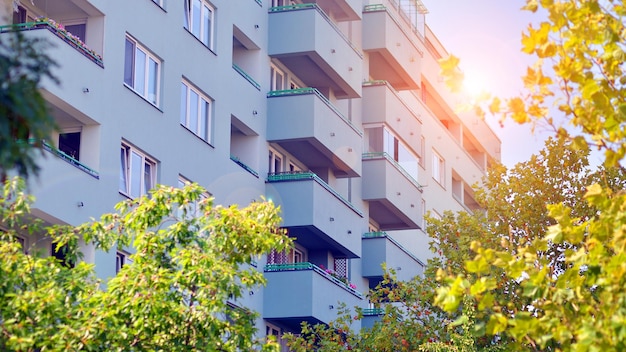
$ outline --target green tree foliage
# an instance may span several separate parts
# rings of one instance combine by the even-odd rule
[[[527,199],[545,205],[545,210],[537,214],[527,213],[523,203],[514,204],[515,212],[502,219],[503,223],[516,223],[512,228],[513,240],[504,240],[499,247],[493,247],[480,233],[471,244],[473,258],[465,263],[465,274],[439,272],[446,284],[439,290],[436,303],[449,312],[457,312],[463,301],[477,307],[477,315],[490,312],[484,335],[510,339],[514,346],[536,350],[591,351],[621,351],[626,349],[626,246],[626,199],[622,162],[626,152],[626,65],[626,2],[613,0],[544,1],[528,0],[525,10],[546,12],[548,18],[538,25],[529,27],[522,39],[523,51],[537,57],[537,63],[528,69],[523,81],[529,94],[508,99],[493,99],[489,104],[490,111],[522,123],[548,122],[559,136],[570,138],[574,149],[585,150],[587,146],[594,145],[604,150],[606,169],[580,182],[588,187],[583,190],[576,186],[566,199],[556,199],[548,194],[537,194],[534,186],[529,186]],[[557,126],[548,112],[553,103],[571,126]],[[515,284],[507,296],[497,296],[502,280]],[[575,168],[567,162],[561,162],[566,173]],[[525,198],[521,193],[517,198],[503,200],[509,202]]]
[[[49,138],[51,133],[56,129],[56,123],[48,111],[46,103],[40,91],[40,83],[45,79],[58,83],[52,72],[55,62],[44,52],[50,44],[39,39],[26,38],[19,32],[7,32],[0,35],[0,180],[4,179],[8,171],[14,170],[22,176],[36,175],[39,169],[36,163],[37,151],[41,152],[42,148],[32,148],[39,146],[42,140]],[[36,142],[29,144],[29,138]]]
[[[6,183],[0,202],[0,221],[9,230],[0,234],[0,351],[64,351],[68,350],[117,351],[244,351],[256,349],[276,350],[278,345],[254,339],[256,313],[243,308],[236,308],[227,303],[242,297],[242,293],[266,283],[263,274],[254,267],[253,259],[273,249],[284,250],[290,246],[289,238],[278,230],[279,220],[278,209],[269,202],[256,202],[244,208],[214,206],[211,199],[202,199],[203,189],[194,184],[181,189],[159,186],[148,197],[122,202],[116,206],[117,212],[103,215],[101,219],[76,227],[64,226],[44,227],[29,215],[32,198],[22,193],[23,181],[13,179]],[[132,263],[124,266],[115,277],[102,281],[95,277],[93,265],[80,261],[79,242],[103,251],[130,246],[136,251],[130,257]],[[42,230],[76,265],[70,268],[54,257],[39,256],[35,246],[30,246],[28,256],[16,240],[16,234],[41,234]]]
[[[573,214],[582,218],[590,218],[596,214],[597,208],[582,201],[588,183],[599,182],[616,191],[626,187],[626,176],[617,169],[591,171],[587,162],[588,153],[571,147],[572,143],[564,139],[549,139],[541,152],[530,159],[509,169],[502,165],[492,169],[475,195],[484,212],[445,212],[441,219],[429,218],[428,235],[432,238],[431,249],[438,255],[429,261],[423,277],[418,277],[408,282],[396,282],[392,270],[377,288],[369,292],[369,300],[384,310],[381,320],[370,329],[365,329],[358,333],[351,330],[351,321],[348,311],[330,325],[305,326],[302,336],[291,338],[291,345],[303,351],[312,346],[322,347],[320,351],[335,351],[349,345],[354,351],[441,351],[508,350],[523,347],[512,338],[502,335],[495,338],[486,333],[492,329],[494,316],[530,305],[533,301],[517,292],[522,289],[517,280],[506,275],[504,270],[488,261],[479,260],[466,264],[478,254],[475,241],[480,240],[484,249],[499,250],[512,256],[517,255],[518,248],[542,236],[556,223],[545,206],[546,202],[570,204]],[[562,261],[563,252],[574,247],[569,244],[550,242],[542,252],[536,254],[548,263],[553,276],[567,267]],[[463,276],[457,281],[451,281],[447,295],[439,297],[440,307],[434,304],[438,294],[438,277],[454,277],[461,272]],[[482,295],[480,302],[463,295],[471,286],[477,295]],[[491,275],[487,280],[476,274],[477,269],[488,271]],[[493,302],[506,302],[504,306],[496,306]],[[468,304],[459,307],[464,298]],[[362,314],[358,314],[355,319],[363,319]]]

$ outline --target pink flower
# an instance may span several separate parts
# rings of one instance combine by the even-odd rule
[[[350,288],[355,289],[356,289],[356,285],[354,283],[350,283],[349,287],[350,285]]]

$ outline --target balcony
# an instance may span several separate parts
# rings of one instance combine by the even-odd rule
[[[396,276],[399,281],[408,281],[416,276],[423,275],[424,263],[384,232],[371,232],[363,235],[362,246],[362,277],[382,280],[383,274],[382,264],[386,263],[388,269],[394,269],[396,272]]]
[[[361,86],[361,80],[362,54],[340,30],[318,5],[309,3],[270,8],[269,21],[269,41],[268,52],[270,56],[279,60],[308,86],[317,88],[322,91],[332,90],[337,98],[360,98]]]
[[[295,90],[273,91],[268,94],[268,123],[267,140],[277,143],[287,151],[303,162],[310,168],[328,168],[332,169],[336,177],[358,177],[361,173],[361,164],[358,157],[362,142],[362,132],[358,129],[321,94],[314,88],[304,88]]]
[[[98,103],[94,103],[93,97],[88,94],[90,90],[96,91],[104,80],[104,71],[102,65],[102,59],[97,55],[72,41],[52,27],[48,22],[39,22],[35,23],[26,23],[0,27],[0,36],[10,35],[9,31],[18,30],[27,38],[40,40],[53,44],[46,48],[46,53],[59,65],[52,68],[53,75],[62,78],[62,86],[45,79],[42,83],[44,98],[55,105],[78,110],[82,114],[90,116],[100,115],[103,107]]]
[[[102,197],[98,194],[101,190],[99,179],[99,173],[91,167],[47,143],[43,141],[41,145],[43,152],[37,162],[40,172],[37,178],[29,184],[30,192],[35,196],[34,213],[39,215],[46,214],[48,222],[52,218],[61,219],[68,223],[81,223],[85,221],[84,212],[77,211],[83,204],[87,204],[93,212],[93,207]]]
[[[400,21],[383,5],[366,5],[363,12],[363,50],[369,53],[370,62],[369,67],[370,76],[376,80],[386,80],[397,90],[416,89],[420,88],[421,63],[425,47],[422,39],[417,36],[404,21]]]
[[[299,330],[301,321],[306,321],[312,324],[321,323],[326,324],[337,318],[337,310],[339,302],[345,303],[349,308],[362,305],[364,295],[328,274],[320,268],[310,263],[296,263],[294,264],[270,264],[265,267],[265,276],[267,280],[267,285],[264,290],[263,318],[268,320],[277,322]]]
[[[283,222],[282,226],[288,229],[291,236],[296,237],[296,241],[310,250],[327,250],[331,252],[337,257],[356,258],[360,256],[361,248],[359,231],[365,224],[363,213],[333,189],[315,174],[310,172],[300,172],[296,173],[269,174],[266,186],[266,197],[277,205],[281,207]]]
[[[232,77],[233,91],[233,95],[238,97],[236,104],[230,104],[232,107],[230,113],[244,126],[237,126],[248,135],[259,135],[264,128],[265,119],[260,116],[259,112],[263,113],[265,109],[266,99],[265,93],[260,92],[260,85],[252,76],[237,65],[233,64]]]
[[[376,322],[378,322],[382,320],[382,316],[384,315],[384,309],[380,308],[368,308],[362,310],[363,317],[361,321],[361,327],[364,328],[372,328]]]
[[[363,107],[362,112],[363,124],[379,124],[383,123],[390,127],[395,133],[399,137],[409,145],[414,146],[419,146],[422,127],[422,122],[419,113],[412,108],[402,99],[394,88],[386,81],[369,81],[363,83]]]
[[[394,160],[386,153],[368,153],[363,155],[362,198],[369,202],[369,216],[378,223],[380,230],[395,230],[418,229],[421,222],[422,210],[420,209],[421,205],[422,192],[421,187],[416,180],[412,177]]]

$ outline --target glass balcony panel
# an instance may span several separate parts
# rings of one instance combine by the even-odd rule
[[[269,176],[266,186],[267,199],[272,201],[281,207],[283,222],[281,226],[287,228],[291,236],[295,236],[298,242],[310,250],[322,249],[331,251],[336,257],[356,258],[360,256],[361,246],[358,232],[365,224],[363,213],[315,175],[309,172],[274,174]]]
[[[406,26],[404,22],[397,19],[381,5],[366,6],[363,16],[363,50],[369,53],[370,62],[369,67],[370,76],[374,79],[385,79],[397,90],[418,89],[420,85],[421,66],[422,58],[425,48],[422,40]]]
[[[378,223],[381,230],[394,230],[417,229],[421,221],[421,189],[419,184],[386,153],[371,153],[363,155],[362,198],[369,202],[369,216]]]
[[[303,81],[305,85],[323,90],[331,89],[337,98],[359,98],[361,91],[361,80],[362,54],[359,49],[355,47],[337,27],[331,19],[315,4],[300,4],[290,6],[276,7],[270,8],[269,21],[269,41],[268,52],[271,57],[277,58],[290,70]]]
[[[271,92],[267,101],[268,107],[268,122],[267,141],[275,142],[304,163],[310,168],[331,168],[337,177],[355,177],[361,175],[361,163],[358,155],[361,148],[362,132],[343,116],[326,98],[313,88]]]
[[[296,263],[291,265],[277,266],[267,265],[264,273],[268,282],[263,293],[264,304],[263,309],[263,318],[271,321],[275,321],[293,328],[299,329],[301,321],[307,321],[313,324],[318,323],[328,323],[336,318],[339,302],[345,303],[347,307],[364,306],[364,296],[359,292],[346,286],[342,283],[338,282],[311,263]]]

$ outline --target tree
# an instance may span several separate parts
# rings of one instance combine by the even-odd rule
[[[257,314],[245,308],[234,307],[228,303],[242,297],[242,293],[265,283],[264,275],[254,267],[254,259],[272,249],[286,250],[291,242],[277,227],[279,223],[278,209],[269,202],[256,202],[244,208],[213,206],[211,199],[202,199],[203,189],[195,184],[182,189],[160,186],[143,198],[118,203],[116,213],[102,215],[102,219],[76,227],[64,226],[44,227],[29,215],[31,197],[23,193],[23,180],[12,179],[5,184],[3,195],[0,199],[0,221],[8,229],[0,235],[0,351],[110,350],[115,351],[165,350],[170,351],[235,351],[259,349],[276,350],[277,344],[255,339],[254,320]],[[80,241],[104,251],[133,245],[132,264],[123,266],[116,276],[102,281],[95,277],[93,265],[81,261],[78,246]],[[36,246],[25,249],[16,239],[18,234],[38,235],[43,231],[51,240],[59,251],[63,250],[67,261],[76,263],[72,269],[53,256],[39,256]]]
[[[4,180],[8,172],[13,170],[22,176],[37,175],[39,169],[36,163],[37,151],[42,152],[41,141],[49,138],[51,134],[57,127],[53,117],[49,113],[46,103],[40,91],[40,84],[43,79],[48,79],[54,83],[59,83],[51,72],[56,64],[46,53],[46,48],[50,45],[43,40],[25,37],[19,32],[7,32],[0,35],[0,180]]]
[[[589,218],[598,210],[581,200],[588,182],[604,182],[610,189],[618,190],[626,187],[626,175],[616,169],[592,171],[588,164],[588,153],[571,148],[571,141],[548,139],[543,150],[528,161],[520,163],[509,169],[502,165],[490,170],[481,187],[475,193],[478,202],[485,211],[474,212],[444,213],[441,219],[428,218],[427,234],[432,238],[431,249],[439,255],[429,261],[423,277],[418,277],[408,282],[397,282],[391,270],[380,286],[369,292],[369,300],[385,310],[381,320],[370,329],[355,332],[350,329],[351,320],[348,312],[344,312],[339,319],[328,326],[305,326],[300,337],[291,337],[291,346],[303,351],[312,346],[325,346],[320,351],[336,351],[348,344],[354,351],[410,351],[477,350],[509,350],[520,346],[506,335],[495,338],[485,333],[493,324],[491,317],[509,307],[494,307],[490,301],[505,302],[512,307],[523,307],[532,303],[528,298],[514,293],[521,288],[515,279],[508,277],[502,269],[480,262],[474,264],[488,267],[492,280],[487,281],[474,274],[476,269],[465,264],[477,254],[473,242],[480,239],[483,247],[516,255],[518,247],[542,236],[556,221],[550,218],[545,202],[563,202],[570,205],[577,216]],[[452,277],[462,272],[464,280],[478,288],[485,284],[489,291],[479,305],[474,306],[474,301],[460,294],[447,296],[455,299],[440,302],[451,314],[434,304],[440,284],[437,279],[441,277]],[[567,247],[560,243],[550,243],[540,256],[550,263],[553,272],[563,271],[562,253]],[[464,299],[472,303],[457,308]]]
[[[488,105],[490,111],[522,123],[544,122],[553,127],[556,134],[571,139],[573,148],[584,149],[588,146],[596,146],[605,152],[604,164],[609,168],[602,179],[586,180],[587,188],[574,204],[566,200],[544,199],[549,217],[535,216],[528,218],[529,224],[538,225],[540,230],[524,241],[504,243],[501,248],[494,248],[479,241],[471,243],[475,257],[464,265],[469,275],[441,274],[446,284],[439,290],[436,302],[447,311],[456,312],[462,301],[469,301],[481,311],[492,311],[484,333],[509,338],[517,345],[535,350],[557,350],[612,351],[626,349],[626,283],[625,262],[626,197],[623,182],[624,169],[620,164],[626,154],[626,71],[626,27],[625,23],[626,9],[623,1],[595,1],[591,0],[547,1],[528,0],[525,9],[535,12],[540,8],[548,14],[547,19],[535,27],[531,26],[522,38],[523,51],[537,57],[537,62],[523,78],[528,91],[527,95],[504,100],[494,99]],[[502,275],[518,287],[506,297],[495,297]],[[571,126],[558,126],[548,112],[550,102],[555,105]],[[510,298],[528,302],[522,305],[506,302]],[[554,272],[555,259],[561,270]]]

